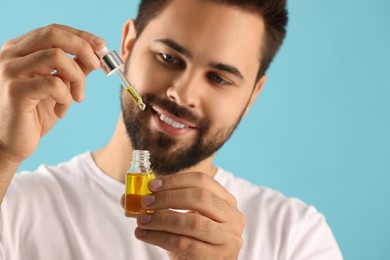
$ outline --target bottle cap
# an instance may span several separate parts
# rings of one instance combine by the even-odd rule
[[[105,46],[104,48],[100,50],[95,52],[98,56],[101,61],[104,72],[109,76],[113,73],[117,71],[119,69],[124,65],[124,63],[114,49],[114,51],[109,51]]]

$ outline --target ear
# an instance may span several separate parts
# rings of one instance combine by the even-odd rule
[[[263,87],[264,86],[267,79],[267,76],[265,75],[263,75],[258,81],[256,84],[252,93],[244,114],[243,117],[245,117],[249,111],[254,102],[261,91]]]
[[[130,55],[134,45],[137,33],[136,28],[135,21],[133,20],[128,20],[125,24],[123,28],[122,37],[122,43],[120,53],[120,55],[123,61],[126,61]]]

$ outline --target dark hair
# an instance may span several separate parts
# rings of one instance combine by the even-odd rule
[[[257,75],[256,82],[263,76],[280,47],[285,37],[288,18],[286,6],[286,0],[206,0],[222,4],[229,5],[246,10],[259,15],[263,18],[265,25],[264,47],[261,51],[262,55],[260,62],[260,67]],[[150,21],[156,17],[163,9],[169,0],[141,0],[139,7],[138,15],[136,19],[137,35],[140,35]]]

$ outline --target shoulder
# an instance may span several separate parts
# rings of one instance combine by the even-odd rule
[[[307,204],[296,198],[290,198],[278,191],[268,188],[255,185],[241,178],[236,177],[229,172],[219,169],[215,179],[232,194],[236,197],[239,209],[244,215],[246,219],[246,228],[244,234],[247,240],[254,241],[253,244],[264,245],[268,245],[268,248],[262,248],[263,252],[269,250],[269,254],[278,255],[282,259],[302,259],[312,254],[312,256],[319,256],[315,259],[342,259],[338,246],[324,216],[313,206]],[[246,249],[256,256],[255,247],[248,246]]]
[[[88,165],[89,160],[92,160],[90,152],[86,152],[72,158],[71,160],[52,166],[44,164],[40,165],[35,171],[22,171],[16,174],[13,178],[5,197],[10,197],[9,193],[14,195],[21,194],[26,194],[27,191],[32,196],[39,196],[37,195],[47,196],[47,192],[54,191],[52,192],[59,191],[58,189],[64,189],[64,187],[74,185],[81,180],[86,178],[84,174],[80,174],[80,172],[87,172],[86,168]]]
[[[308,217],[323,218],[322,214],[319,213],[314,206],[308,205],[298,198],[290,198],[278,191],[265,187],[255,185],[244,179],[234,176],[232,173],[219,169],[215,179],[232,194],[236,197],[239,207],[244,213],[251,214],[257,213],[270,220],[280,219],[281,215],[284,222],[296,223],[301,221],[305,221]]]
[[[90,152],[85,152],[74,157],[67,161],[54,165],[41,164],[36,170],[30,171],[24,171],[18,172],[15,176],[14,180],[19,181],[25,179],[29,179],[49,177],[60,177],[63,175],[77,175],[77,171],[78,172],[87,170],[86,169],[93,160]]]
[[[253,207],[262,207],[266,206],[269,211],[276,211],[292,209],[299,211],[305,211],[310,207],[300,200],[296,198],[291,198],[287,197],[280,192],[266,187],[256,185],[244,179],[235,176],[231,173],[222,169],[219,169],[215,179],[223,186],[232,194],[236,197],[241,207],[249,207],[253,209]]]

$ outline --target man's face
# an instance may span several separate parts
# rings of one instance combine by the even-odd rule
[[[124,121],[134,149],[146,149],[151,151],[151,162],[157,174],[172,174],[192,166],[209,157],[229,138],[248,107],[253,101],[261,86],[254,84],[258,70],[264,30],[263,21],[257,15],[235,8],[207,1],[191,0],[182,1],[177,0],[169,2],[159,16],[150,21],[133,46],[123,55],[127,58],[126,69],[127,76],[137,89],[147,105],[146,111],[141,112],[125,91],[121,96]]]

